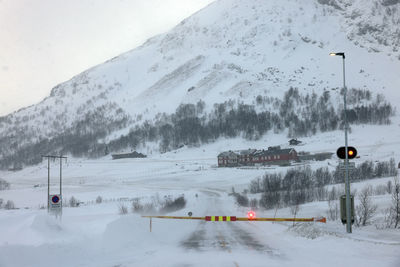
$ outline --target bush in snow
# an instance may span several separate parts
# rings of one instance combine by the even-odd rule
[[[387,193],[387,186],[385,185],[377,185],[374,189],[374,194],[377,195],[383,195]]]
[[[0,199],[0,210],[2,207],[3,203],[3,199],[1,197]]]
[[[251,209],[255,210],[258,209],[258,200],[254,198],[255,199],[251,199],[249,204],[250,204]]]
[[[10,184],[6,181],[5,180],[0,178],[0,190],[6,190],[10,188]]]
[[[96,203],[98,204],[102,203],[103,200],[101,196],[98,196],[96,199]]]
[[[8,200],[4,207],[4,208],[8,210],[15,209],[15,205],[13,201],[9,200]]]
[[[79,205],[79,201],[73,196],[72,196],[69,201],[69,206],[72,207],[78,207]]]
[[[141,204],[139,199],[137,198],[132,201],[132,208],[131,206],[132,212],[136,213],[140,213],[143,212],[144,208],[145,207]]]
[[[118,205],[119,214],[122,215],[126,215],[128,213],[128,209],[126,205],[121,203]]]
[[[391,181],[388,181],[386,187],[386,189],[387,193],[392,194],[393,186]]]
[[[329,205],[328,214],[328,219],[332,221],[334,221],[338,219],[339,217],[339,207],[338,200],[334,200],[334,199],[332,200],[328,200],[328,207]]]
[[[235,193],[234,195],[236,202],[239,206],[248,207],[249,207],[249,200],[247,196],[246,195],[242,195],[239,193]]]
[[[385,222],[384,227],[387,228],[398,228],[400,225],[400,184],[397,176],[396,178],[395,176],[393,185],[391,190],[392,192],[392,201],[391,205],[385,212]]]
[[[366,186],[368,187],[363,188],[359,194],[359,199],[360,203],[356,208],[356,218],[355,222],[357,226],[363,226],[367,225],[375,214],[377,209],[377,205],[372,204],[371,196],[373,195],[373,190],[371,186]]]
[[[186,205],[186,200],[183,195],[173,200],[172,199],[171,197],[167,197],[165,201],[162,205],[159,211],[161,213],[166,213],[176,211],[181,209],[185,207]]]

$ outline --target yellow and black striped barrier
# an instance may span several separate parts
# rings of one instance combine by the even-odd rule
[[[181,216],[143,216],[141,217],[148,218],[173,219],[199,220],[210,221],[277,221],[298,222],[317,222],[326,223],[326,219],[325,217],[307,218],[250,218],[246,217],[226,216],[209,216],[201,217]]]
[[[324,217],[302,218],[257,218],[253,217],[249,218],[247,217],[225,216],[208,216],[202,217],[182,216],[141,216],[145,218],[150,218],[150,231],[151,233],[152,225],[152,218],[169,219],[173,219],[194,220],[215,221],[215,222],[224,221],[268,221],[289,222],[317,222],[326,223],[326,218]]]

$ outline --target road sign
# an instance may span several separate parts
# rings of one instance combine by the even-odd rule
[[[61,214],[62,206],[62,202],[61,195],[55,194],[57,195],[50,195],[49,211],[52,213],[57,214]]]
[[[51,199],[52,200],[52,204],[59,204],[60,200],[60,197],[57,195],[53,195]]]
[[[350,170],[354,170],[355,168],[355,163],[353,162],[348,162],[348,169]],[[345,163],[340,162],[339,164],[339,168],[344,171],[346,168],[346,167]]]

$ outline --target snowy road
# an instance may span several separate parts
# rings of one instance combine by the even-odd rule
[[[251,226],[251,222],[229,222],[225,221],[221,222],[212,222],[200,221],[197,225],[196,230],[191,233],[189,237],[182,241],[181,244],[185,249],[198,251],[202,252],[215,250],[220,250],[231,253],[235,253],[235,251],[252,250],[260,253],[272,255],[276,254],[271,248],[257,239],[256,234],[249,232],[244,226]],[[209,203],[207,209],[206,214],[212,216],[224,216],[226,213],[219,194],[208,191],[209,197],[208,199]]]

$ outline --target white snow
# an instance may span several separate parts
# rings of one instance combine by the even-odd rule
[[[12,188],[0,192],[0,199],[13,201],[18,209],[12,210],[0,209],[0,266],[214,266],[371,266],[400,267],[400,233],[398,229],[380,229],[376,227],[383,218],[382,211],[390,205],[390,194],[373,196],[379,211],[371,225],[353,229],[353,234],[347,234],[343,225],[337,221],[301,224],[261,222],[204,222],[193,220],[171,220],[153,219],[150,233],[148,219],[130,211],[128,215],[119,215],[118,208],[123,204],[130,208],[132,199],[139,198],[142,203],[150,203],[169,195],[175,197],[185,194],[186,208],[169,214],[184,216],[190,211],[196,216],[217,215],[245,217],[247,210],[236,206],[230,193],[233,187],[237,193],[247,189],[249,182],[267,172],[285,172],[288,167],[217,168],[217,156],[221,151],[254,148],[260,149],[276,145],[287,146],[286,132],[279,135],[269,133],[256,142],[239,139],[224,139],[199,147],[184,147],[164,154],[148,153],[149,158],[112,160],[109,156],[94,160],[69,158],[63,166],[63,197],[66,202],[73,196],[83,203],[79,208],[64,207],[62,221],[50,216],[45,209],[47,198],[47,162],[15,172],[0,171],[0,177],[10,182]],[[257,95],[279,97],[292,85],[304,93],[321,92],[342,87],[342,60],[338,57],[329,57],[329,52],[346,52],[346,83],[349,88],[366,88],[375,93],[383,93],[393,106],[400,108],[400,84],[398,51],[394,51],[396,39],[394,35],[399,12],[394,10],[389,21],[381,21],[373,16],[374,12],[389,12],[382,7],[376,10],[374,1],[332,0],[345,9],[340,11],[331,6],[319,4],[315,1],[220,0],[185,20],[171,31],[153,38],[140,47],[86,71],[54,89],[52,95],[38,104],[16,112],[0,123],[0,138],[23,132],[27,139],[12,141],[22,145],[52,135],[63,127],[67,128],[88,112],[110,102],[123,109],[133,119],[126,128],[113,132],[106,141],[117,138],[140,120],[136,116],[142,113],[143,119],[153,119],[158,112],[173,112],[180,103],[194,103],[201,99],[212,109],[213,104],[233,99],[251,103]],[[400,116],[396,115],[391,125],[353,126],[348,142],[357,148],[361,158],[353,160],[357,164],[369,160],[400,159]],[[332,131],[301,139],[304,145],[296,147],[296,151],[333,152],[344,143],[343,131]],[[383,33],[392,36],[388,45],[379,44],[376,33],[357,36],[358,26],[369,23],[385,27]],[[326,216],[328,205],[325,201],[302,204],[298,217]],[[58,162],[51,162],[51,193],[58,193]],[[367,185],[386,184],[392,177],[352,183],[352,189],[360,190]],[[339,161],[335,158],[325,161],[308,163],[313,168],[326,166],[333,170]],[[276,217],[292,217],[289,207],[277,210]],[[257,210],[257,217],[274,217],[274,210]],[[332,92],[332,98],[342,102],[337,90]],[[95,204],[97,196],[103,197],[103,203]],[[156,144],[149,144],[146,148],[149,153]],[[350,18],[359,11],[360,15],[352,22]],[[117,115],[106,113],[111,119]],[[377,47],[382,52],[372,52]]]
[[[169,215],[186,216],[190,210],[194,216],[216,215],[245,217],[248,210],[242,207],[237,207],[229,193],[233,186],[238,193],[247,188],[249,181],[268,172],[283,172],[289,167],[251,168],[216,168],[216,155],[227,148],[236,149],[257,148],[278,144],[282,145],[287,141],[284,136],[271,134],[256,142],[244,141],[240,139],[223,140],[197,148],[184,147],[179,150],[143,159],[130,159],[112,160],[108,157],[96,160],[70,158],[63,165],[63,194],[65,201],[73,196],[85,204],[77,208],[64,207],[62,220],[58,220],[39,207],[44,206],[47,200],[47,162],[16,172],[1,172],[0,176],[11,183],[11,190],[0,191],[0,198],[14,201],[19,210],[0,210],[0,266],[51,266],[55,264],[62,266],[266,266],[342,266],[349,263],[354,266],[400,266],[400,231],[391,229],[379,229],[374,226],[382,219],[382,211],[390,205],[390,195],[373,196],[373,201],[380,207],[372,225],[365,227],[353,227],[353,234],[347,234],[343,225],[337,221],[328,221],[326,225],[319,223],[296,224],[293,228],[292,223],[250,222],[206,222],[194,220],[182,220],[152,219],[152,233],[149,229],[149,220],[129,211],[129,215],[119,215],[118,206],[122,203],[130,207],[130,199],[139,198],[142,203],[149,203],[168,195],[177,197],[183,194],[188,201],[186,207]],[[354,126],[350,136],[362,156],[356,163],[375,158],[387,160],[391,157],[399,158],[399,143],[394,141],[398,138],[397,123],[386,127]],[[304,139],[305,145],[295,148],[318,152],[323,144],[327,150],[334,149],[343,140],[343,133],[338,131]],[[301,205],[298,217],[310,217],[327,216],[328,202],[314,202]],[[58,193],[58,162],[51,162],[51,193]],[[352,188],[360,190],[367,184],[386,184],[390,177],[351,184]],[[323,166],[334,168],[337,164],[337,158],[326,161],[310,163],[312,168]],[[292,217],[289,207],[277,210],[276,217]],[[274,210],[257,210],[257,217],[274,217]],[[103,203],[95,204],[96,196],[103,196]],[[385,138],[381,140],[380,132],[385,132]],[[335,185],[341,190],[344,185]]]

